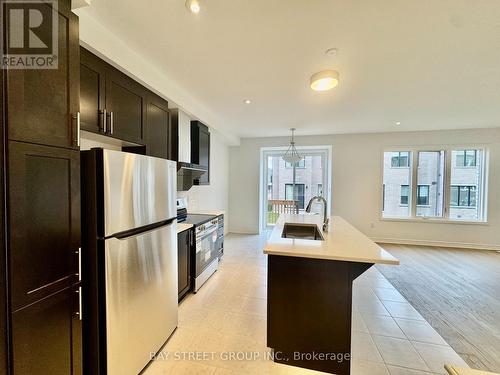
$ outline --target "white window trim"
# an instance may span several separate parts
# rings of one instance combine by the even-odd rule
[[[267,156],[278,155],[283,155],[289,147],[260,147],[260,161],[259,206],[259,234],[268,229],[266,226],[265,213],[267,209],[267,202],[265,199],[265,194],[267,191]],[[327,212],[330,215],[332,204],[331,198],[332,194],[332,145],[319,145],[317,146],[296,146],[297,150],[307,152],[316,151],[320,154],[325,154],[325,165],[323,169],[323,181],[326,182],[326,187],[323,183],[323,194],[328,203]],[[304,203],[307,205],[308,201]]]
[[[383,212],[383,190],[380,194],[379,217],[379,221],[400,222],[420,222],[450,224],[483,225],[489,225],[488,220],[488,194],[489,188],[488,184],[489,172],[489,150],[487,146],[483,144],[457,144],[459,145],[405,146],[384,147],[381,152],[380,161],[381,169],[379,186],[383,186],[384,182],[384,152],[392,152],[411,151],[411,160],[409,168],[411,172],[409,184],[411,188],[411,193],[409,198],[410,212],[410,216],[406,217],[384,217]],[[481,194],[479,194],[478,207],[479,216],[483,220],[462,220],[449,218],[450,208],[450,204],[449,197],[451,185],[451,161],[452,163],[451,151],[461,149],[467,150],[472,149],[482,150],[482,154],[481,161],[483,166],[480,178]],[[443,191],[444,213],[443,217],[434,217],[416,216],[417,204],[417,184],[418,164],[418,152],[432,152],[445,151],[445,174]],[[415,164],[417,167],[413,168]]]

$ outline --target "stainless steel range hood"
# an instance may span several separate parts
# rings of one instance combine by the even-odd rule
[[[177,162],[177,191],[186,191],[190,189],[193,185],[195,180],[200,178],[203,174],[207,172],[207,170],[205,167],[195,164],[188,163],[182,162]]]

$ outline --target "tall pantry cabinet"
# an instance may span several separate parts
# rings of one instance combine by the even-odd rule
[[[71,0],[58,0],[57,18],[58,28],[58,69],[30,69],[2,70],[1,126],[2,136],[0,159],[2,163],[0,194],[2,213],[0,217],[0,260],[2,270],[0,284],[0,326],[2,334],[0,345],[0,374],[19,375],[78,375],[82,374],[80,246],[80,167],[79,144],[79,37],[77,16],[71,12]],[[51,32],[48,28],[40,32]]]

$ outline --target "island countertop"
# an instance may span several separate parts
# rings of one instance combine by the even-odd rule
[[[328,231],[323,233],[322,228],[323,223],[322,215],[281,214],[264,248],[264,253],[270,255],[274,255],[332,260],[367,263],[374,263],[398,265],[400,261],[394,257],[371,240],[341,217],[337,216],[331,216]],[[315,224],[324,237],[324,241],[313,240],[281,238],[285,223],[310,224]]]

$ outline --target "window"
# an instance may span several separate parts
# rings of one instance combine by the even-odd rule
[[[417,205],[425,206],[429,205],[429,190],[430,186],[428,185],[418,185],[417,190]]]
[[[295,163],[295,167],[298,168],[305,168],[305,158],[304,158],[299,161],[300,162]],[[293,164],[288,162],[285,162],[285,167],[288,168],[293,168]]]
[[[260,192],[260,217],[261,229],[275,225],[282,210],[283,200],[290,199],[297,201],[297,205],[301,208],[299,212],[303,212],[305,207],[312,197],[321,194],[329,201],[329,184],[331,171],[330,162],[331,148],[327,146],[300,148],[299,153],[305,158],[302,162],[287,169],[283,156],[287,149],[283,147],[261,148],[261,154],[260,165],[261,169]],[[319,212],[322,208],[322,204],[313,204],[312,210]],[[297,168],[298,165],[306,166],[303,168]],[[295,192],[293,187],[295,183]]]
[[[411,147],[408,151],[390,151],[384,152],[383,191],[382,217],[387,218],[425,218],[470,221],[485,221],[487,200],[485,187],[486,175],[486,151],[480,148],[456,149],[444,147],[440,150],[419,150]],[[408,165],[408,168],[401,168],[400,165]]]
[[[391,159],[391,165],[394,169],[395,168],[409,167],[409,152],[394,152]]]
[[[484,195],[484,179],[485,175],[484,164],[484,151],[480,149],[469,150],[452,150],[452,160],[450,181],[449,218],[456,220],[464,220],[469,221],[484,220],[484,209],[486,202]]]
[[[383,217],[388,218],[409,218],[411,211],[411,203],[412,197],[410,193],[410,189],[412,177],[410,165],[412,165],[412,153],[408,151],[396,152],[384,152],[384,166],[383,183],[384,187],[382,196],[383,202]],[[407,165],[407,168],[394,167],[394,165]]]
[[[303,184],[285,184],[285,199],[288,200],[293,200],[298,202],[299,209],[304,209],[304,201],[305,199],[304,195],[305,189],[305,185]]]
[[[444,199],[445,158],[445,150],[439,151],[418,151],[417,185],[416,206],[416,216],[421,217],[426,217],[441,218],[444,214]]]
[[[477,186],[451,186],[450,206],[455,207],[476,207],[477,203]]]
[[[408,205],[409,199],[409,185],[402,185],[401,188],[400,204],[403,205]]]
[[[477,151],[479,150],[461,150],[459,151],[454,151],[456,152],[455,165],[458,167],[476,167],[477,163]]]

